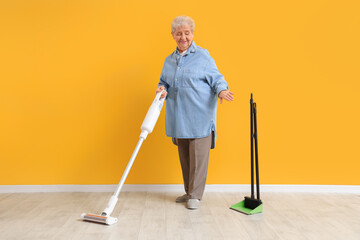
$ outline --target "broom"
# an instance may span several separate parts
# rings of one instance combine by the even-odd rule
[[[259,174],[258,153],[258,149],[257,126],[257,115],[256,104],[253,100],[253,95],[251,92],[250,107],[250,117],[251,123],[250,121],[251,135],[251,197],[245,197],[244,201],[242,201],[230,207],[231,209],[247,214],[253,214],[262,212],[262,202],[260,198]],[[255,200],[254,191],[254,144],[255,146],[255,150],[256,184],[257,197]]]

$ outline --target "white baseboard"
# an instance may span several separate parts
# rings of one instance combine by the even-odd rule
[[[117,185],[0,185],[0,193],[25,193],[48,192],[112,192],[116,190]],[[260,192],[288,192],[311,193],[343,193],[360,194],[360,185],[272,185],[264,184],[260,186]],[[143,191],[150,192],[183,192],[184,190],[183,185],[179,184],[147,184],[143,185],[137,184],[124,184],[122,191],[127,192],[139,192]],[[236,184],[210,184],[206,186],[205,192],[250,192],[250,185]]]

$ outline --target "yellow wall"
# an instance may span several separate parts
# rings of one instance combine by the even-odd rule
[[[360,87],[360,33],[360,6],[358,0],[252,1],[147,1],[100,1],[77,0],[70,1],[0,0],[0,184],[112,184],[117,183],[138,140],[141,124],[154,95],[164,59],[177,47],[170,34],[170,23],[175,16],[183,14],[192,16],[196,23],[195,42],[210,52],[236,96],[236,101],[218,106],[218,139],[216,149],[211,151],[208,184],[249,184],[249,98],[252,91],[258,105],[261,184],[336,184],[359,185]],[[143,144],[126,183],[139,184],[170,184],[183,182],[176,148],[165,135],[163,111],[154,131]]]

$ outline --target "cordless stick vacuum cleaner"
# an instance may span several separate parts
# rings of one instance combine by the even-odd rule
[[[140,138],[130,159],[120,181],[116,190],[110,199],[106,207],[100,215],[85,213],[81,214],[81,218],[85,221],[100,223],[110,225],[117,223],[118,219],[110,216],[113,211],[118,200],[118,197],[121,190],[131,168],[137,155],[140,148],[143,142],[146,138],[148,134],[152,132],[155,125],[162,109],[165,98],[160,99],[161,95],[163,91],[156,94],[156,96],[146,115],[146,116],[141,126],[141,130]]]
[[[253,94],[251,94],[250,105],[250,124],[251,132],[250,130],[251,136],[251,197],[245,197],[244,201],[242,201],[230,207],[232,209],[249,215],[259,213],[261,213],[263,209],[263,204],[260,198],[259,175],[258,152],[257,124],[257,115],[256,104],[253,100]],[[257,199],[255,199],[254,194],[254,144],[255,146],[255,155],[256,175]]]

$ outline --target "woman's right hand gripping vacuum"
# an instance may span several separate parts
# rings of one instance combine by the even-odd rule
[[[165,91],[161,94],[161,98],[165,98],[167,94],[167,91],[166,91],[164,86],[160,86],[156,89],[156,93],[158,93],[164,90]]]

